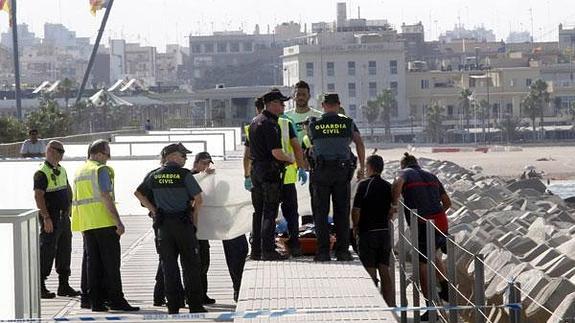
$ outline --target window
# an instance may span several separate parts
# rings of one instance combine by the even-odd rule
[[[371,98],[375,98],[377,95],[377,83],[375,82],[369,82],[369,87],[368,96]]]
[[[200,53],[201,51],[201,46],[198,44],[193,44],[191,47],[192,54],[193,53]]]
[[[327,66],[326,64],[327,70],[327,76],[334,76],[335,74],[335,66],[334,62],[327,62]]]
[[[397,62],[396,60],[392,60],[389,62],[390,68],[390,74],[397,74]]]
[[[351,76],[355,76],[356,65],[355,62],[351,61],[349,61],[348,64],[348,75]]]
[[[250,42],[244,42],[243,45],[243,51],[248,52],[252,52],[253,50],[253,44]]]
[[[447,108],[447,115],[449,116],[453,116],[454,110],[454,106],[452,105],[448,105]]]
[[[376,75],[377,73],[377,66],[376,61],[369,61],[368,64],[368,74],[371,75]]]
[[[349,106],[349,110],[348,114],[350,117],[355,119],[357,115],[357,106],[354,104],[350,104]]]
[[[390,88],[393,94],[396,95],[398,94],[398,82],[394,81],[390,82]]]
[[[226,52],[227,50],[227,43],[225,42],[218,42],[217,45],[217,52]]]
[[[429,87],[429,80],[421,80],[421,88],[424,89],[428,89]]]
[[[314,75],[314,64],[312,62],[308,62],[307,64],[306,62],[306,77],[313,77]]]
[[[469,78],[469,87],[471,88],[476,87],[476,83],[477,83],[475,78]]]
[[[508,103],[506,106],[506,113],[511,114],[513,110],[513,105],[512,103]]]
[[[213,43],[208,43],[204,44],[204,52],[207,53],[213,53],[214,51],[214,47]]]
[[[356,84],[354,83],[348,83],[348,97],[353,98],[357,97],[356,96]]]
[[[526,78],[526,87],[530,87],[532,83],[532,79],[528,78],[527,80]]]
[[[230,44],[230,52],[239,52],[239,49],[240,47],[238,42],[233,42],[231,43]]]
[[[327,91],[330,92],[335,92],[335,84],[333,83],[328,83],[327,86]]]

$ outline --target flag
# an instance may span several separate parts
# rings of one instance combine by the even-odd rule
[[[103,8],[106,8],[108,4],[109,0],[89,0],[90,6],[90,10],[93,16],[94,15],[95,17],[97,11]]]
[[[6,11],[8,14],[10,19],[9,20],[9,24],[11,28],[13,24],[11,13],[10,6],[10,0],[0,0],[0,11]]]

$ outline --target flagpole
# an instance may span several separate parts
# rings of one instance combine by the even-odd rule
[[[91,70],[93,66],[100,42],[105,29],[105,28],[114,0],[109,0],[107,3],[106,10],[103,18],[101,24],[94,46],[89,60],[88,65],[83,78],[76,100],[76,105],[80,102],[82,95],[89,77]]]
[[[10,0],[11,4],[10,11],[11,9],[10,17],[12,24],[13,51],[13,56],[15,80],[15,92],[16,108],[17,116],[18,120],[22,120],[23,116],[22,114],[21,97],[19,57],[18,34],[17,29],[16,0]]]

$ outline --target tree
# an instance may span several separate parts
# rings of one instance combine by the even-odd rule
[[[380,114],[380,109],[381,105],[376,101],[368,101],[367,106],[362,106],[362,113],[365,120],[367,120],[367,121],[370,126],[371,137],[373,137],[373,127],[377,120]]]
[[[484,99],[482,99],[479,103],[474,105],[475,112],[477,117],[481,120],[483,141],[485,141],[486,137],[486,120],[488,116],[488,112],[490,107],[490,104]]]
[[[44,137],[56,137],[69,135],[71,128],[71,119],[67,113],[60,111],[58,104],[50,95],[45,95],[40,98],[40,104],[38,109],[29,113],[26,119],[26,124],[29,129],[38,129],[39,133]]]
[[[532,121],[533,133],[534,139],[536,139],[536,130],[535,121],[538,116],[540,119],[540,123],[541,131],[543,131],[543,127],[545,107],[550,101],[550,95],[548,91],[548,86],[546,82],[540,79],[531,84],[529,93],[523,101],[523,106],[525,111],[531,120]]]
[[[69,100],[71,96],[73,87],[74,87],[74,82],[68,78],[64,78],[66,79],[62,80],[59,86],[59,91],[64,97],[66,110],[68,110],[69,104]]]
[[[567,110],[566,113],[571,116],[571,121],[575,121],[575,101],[572,101],[568,106],[566,109]]]
[[[499,120],[496,124],[497,128],[502,131],[502,138],[508,143],[514,141],[517,134],[518,129],[521,124],[521,119],[517,117],[512,117],[507,113],[506,118]]]
[[[554,113],[556,114],[561,112],[562,110],[562,98],[560,97],[554,97],[552,101],[553,103],[554,109]]]
[[[391,89],[386,89],[376,98],[376,102],[381,106],[381,116],[384,127],[384,136],[385,140],[390,141],[392,137],[391,132],[391,118],[392,110],[397,103],[394,93]]]
[[[470,126],[471,111],[472,99],[472,91],[469,89],[462,89],[459,94],[459,106],[463,114],[466,121],[466,134],[464,138],[467,137],[469,132]],[[465,143],[468,139],[463,139]]]
[[[0,117],[0,143],[6,143],[15,142],[24,140],[26,137],[26,128],[24,124],[20,121],[12,116],[6,117]]]
[[[428,111],[427,116],[426,114],[427,120],[427,125],[425,131],[427,135],[431,137],[431,142],[441,143],[443,135],[444,128],[443,127],[443,123],[444,115],[443,117],[444,108],[440,106],[435,102]]]

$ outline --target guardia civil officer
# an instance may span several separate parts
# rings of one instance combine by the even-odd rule
[[[273,89],[262,96],[265,106],[265,110],[253,119],[249,128],[249,142],[250,154],[252,161],[251,178],[253,186],[251,190],[254,213],[252,225],[252,259],[275,260],[282,260],[287,258],[275,251],[275,221],[277,217],[284,171],[286,165],[294,163],[294,157],[286,155],[282,149],[281,130],[278,124],[278,116],[284,112],[284,104],[289,98],[285,96],[277,89]]]
[[[52,140],[47,144],[45,152],[46,159],[34,176],[34,197],[39,210],[41,226],[40,241],[41,298],[54,298],[55,294],[47,290],[44,282],[50,273],[55,259],[56,268],[59,278],[58,296],[77,296],[81,294],[69,286],[72,238],[69,215],[72,195],[65,168],[59,164],[63,157],[65,151],[63,145],[60,141]]]
[[[350,196],[351,192],[350,183],[356,167],[356,162],[349,146],[353,140],[356,147],[360,167],[357,174],[358,178],[364,177],[365,148],[359,132],[353,120],[345,115],[339,114],[340,102],[338,95],[334,93],[324,94],[322,105],[324,112],[321,117],[310,121],[309,128],[309,135],[312,145],[314,160],[314,170],[312,174],[314,217],[318,246],[314,261],[331,261],[329,250],[330,246],[329,235],[328,215],[330,208],[330,196],[333,201],[333,217],[335,226],[337,242],[335,246],[335,255],[338,261],[349,261],[353,259],[349,250],[350,206]]]
[[[139,200],[150,212],[158,229],[158,239],[166,292],[168,311],[170,315],[179,313],[181,297],[178,291],[178,281],[180,277],[177,269],[179,256],[183,269],[184,288],[191,313],[206,312],[202,304],[202,286],[200,278],[200,260],[198,250],[198,243],[195,235],[197,219],[202,202],[201,189],[190,171],[184,168],[189,151],[181,143],[177,144],[171,144],[163,148],[161,155],[166,160],[163,166],[145,178],[144,182],[139,186],[152,191],[153,203],[139,189],[134,193]]]

